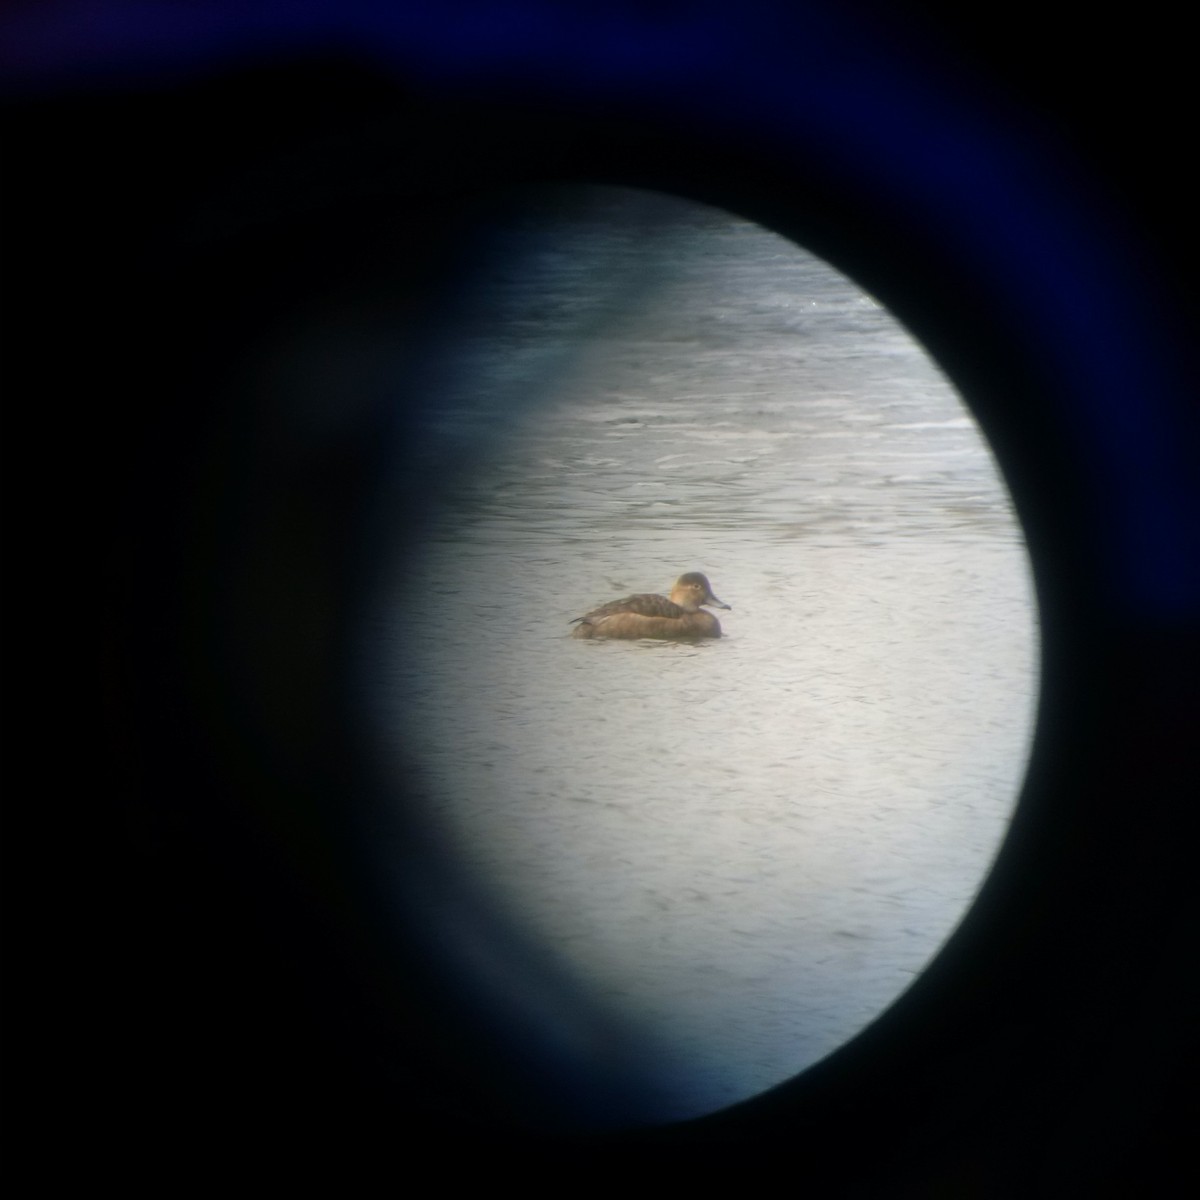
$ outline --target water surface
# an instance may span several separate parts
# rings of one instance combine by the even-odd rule
[[[574,1090],[607,1073],[628,1083],[628,1122],[705,1114],[783,1081],[827,1055],[875,1017],[913,980],[963,916],[1002,840],[1021,783],[1032,727],[1038,655],[1027,555],[1007,494],[981,434],[949,382],[889,313],[825,263],[746,220],[665,197],[602,189],[538,196],[494,228],[429,350],[431,460],[446,481],[419,557],[403,560],[366,635],[381,756],[424,780],[430,816],[495,905],[593,1002],[629,1030],[636,1051],[581,1033],[564,1053],[575,1060]],[[599,602],[636,591],[666,591],[678,573],[702,570],[733,611],[720,614],[726,637],[702,644],[571,641],[569,621]]]

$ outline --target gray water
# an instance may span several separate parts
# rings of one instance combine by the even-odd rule
[[[927,964],[968,909],[1007,830],[1031,741],[1037,674],[1037,629],[1024,542],[988,447],[951,384],[889,313],[825,263],[760,227],[722,212],[635,192],[599,190],[536,199],[496,227],[431,349],[430,459],[450,480],[417,560],[406,558],[366,635],[381,762],[421,774],[432,820],[495,906],[595,1006],[629,1029],[640,1049],[626,1058],[580,1033],[569,1046],[575,1090],[607,1072],[626,1079],[629,1122],[695,1117],[761,1092],[822,1059],[879,1015]],[[638,591],[667,591],[678,573],[702,570],[732,611],[720,614],[725,637],[702,644],[571,641],[569,621],[600,602]],[[503,964],[479,967],[479,989],[505,989]]]

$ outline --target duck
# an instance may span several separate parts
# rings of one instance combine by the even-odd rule
[[[680,575],[671,589],[669,597],[657,594],[639,594],[608,602],[573,620],[572,637],[585,639],[602,638],[637,639],[641,638],[670,639],[716,638],[721,636],[720,622],[713,614],[702,609],[704,605],[730,611],[732,607],[716,598],[706,576],[698,571]]]

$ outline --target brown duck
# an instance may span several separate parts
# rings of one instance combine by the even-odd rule
[[[716,617],[701,608],[706,605],[726,610],[732,608],[713,596],[707,577],[697,571],[681,575],[672,588],[669,598],[658,594],[639,594],[606,603],[575,620],[574,638],[675,639],[715,638],[721,636],[721,627]]]

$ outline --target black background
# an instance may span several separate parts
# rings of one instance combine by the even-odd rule
[[[1087,494],[1087,456],[1035,354],[1016,314],[938,246],[936,231],[889,226],[879,196],[855,196],[805,163],[702,125],[664,129],[635,104],[549,105],[464,85],[431,93],[353,55],[305,55],[128,86],[58,86],[10,94],[6,103],[5,532],[7,771],[4,835],[9,1135],[49,1170],[330,1172],[344,1180],[384,1165],[399,1185],[424,1170],[571,1186],[576,1171],[662,1171],[688,1185],[727,1165],[749,1180],[781,1177],[824,1194],[985,1196],[1173,1194],[1194,1171],[1189,1148],[1196,992],[1191,812],[1196,796],[1200,617],[1194,603],[1165,618],[1130,616],[1107,599],[1108,534]],[[515,1126],[507,1106],[524,1048],[497,1046],[414,932],[390,923],[355,856],[372,793],[342,665],[372,561],[359,529],[379,464],[377,430],[365,416],[319,444],[280,448],[275,400],[246,388],[244,366],[313,299],[383,287],[417,313],[462,251],[462,232],[497,183],[540,177],[599,179],[675,188],[775,225],[868,283],[920,332],[971,401],[1007,472],[1035,556],[1045,645],[1040,735],[1021,811],[995,876],[960,936],[888,1019],[790,1087],[702,1123],[636,1135],[586,1138]],[[1171,30],[1149,20],[1122,29],[1009,10],[989,23],[918,5],[878,12],[862,5],[863,20],[900,56],[919,45],[960,93],[1029,124],[1068,157],[1136,236],[1146,291],[1131,299],[1181,354],[1167,368],[1172,440],[1200,465],[1195,391],[1184,370],[1194,341],[1195,244],[1185,63]],[[417,493],[393,538],[419,540],[424,499]],[[1197,527],[1194,494],[1176,490],[1183,526]]]

